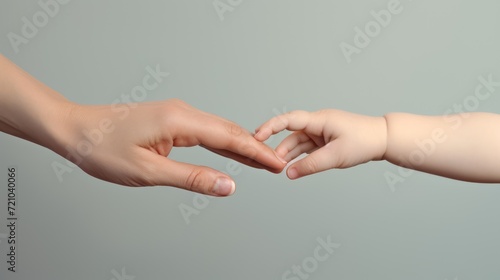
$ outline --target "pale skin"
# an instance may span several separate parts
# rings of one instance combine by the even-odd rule
[[[210,168],[171,160],[167,157],[173,147],[187,147],[199,145],[211,151],[257,168],[263,168],[278,174],[291,161],[304,153],[311,154],[291,164],[287,171],[288,178],[294,179],[335,168],[347,168],[371,161],[384,160],[405,167],[442,176],[471,182],[500,183],[500,116],[492,113],[474,113],[446,116],[423,116],[401,113],[391,113],[381,117],[366,116],[332,109],[315,112],[295,111],[273,118],[257,129],[254,138],[249,132],[232,122],[199,110],[179,100],[174,99],[158,102],[127,104],[131,108],[126,116],[115,113],[110,105],[85,106],[71,102],[63,96],[34,78],[0,54],[0,131],[32,142],[45,147],[72,161],[89,174],[100,179],[127,186],[171,186],[214,196],[227,196],[235,192],[235,183],[228,175]],[[274,151],[262,143],[272,135],[286,129],[293,132]],[[77,149],[84,141],[89,141],[88,133],[99,129],[102,134],[92,146],[92,151],[83,153]]]
[[[470,113],[442,116],[426,116],[403,113],[390,113],[380,117],[373,117],[332,109],[313,112],[295,111],[272,118],[256,129],[255,139],[263,142],[272,135],[284,130],[294,131],[276,147],[275,151],[288,162],[305,153],[309,155],[294,162],[287,168],[287,175],[291,180],[335,168],[341,169],[351,167],[371,161],[386,160],[394,164],[420,171],[459,180],[484,183],[500,183],[500,115],[491,113]]]
[[[229,196],[235,191],[235,183],[228,175],[208,167],[170,160],[168,156],[173,147],[182,147],[201,146],[211,151],[256,168],[262,168],[278,174],[287,164],[268,146],[258,141],[246,130],[234,123],[212,114],[201,111],[180,100],[174,99],[157,102],[126,104],[130,109],[126,115],[116,113],[110,105],[82,105],[71,102],[63,96],[34,78],[0,54],[0,131],[32,142],[47,148],[75,163],[88,174],[106,181],[127,186],[171,186],[213,196]]]

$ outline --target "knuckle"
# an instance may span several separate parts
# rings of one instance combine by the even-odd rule
[[[178,110],[178,106],[174,104],[176,103],[175,102],[171,102],[171,100],[166,101],[168,102],[162,102],[158,104],[160,106],[154,107],[156,114],[158,114],[158,117],[163,118],[161,119],[167,118],[175,114]]]
[[[303,118],[308,116],[310,113],[310,112],[303,110],[294,110],[289,112],[286,113],[286,114],[279,116],[278,115],[279,120],[285,125],[287,125]]]
[[[277,116],[276,118],[282,122],[286,122],[287,119],[292,119],[296,116],[303,114],[306,111],[300,110],[294,110],[292,111],[286,112],[285,114]]]
[[[288,118],[289,118],[293,115],[288,115],[288,113],[284,115],[281,115],[274,117],[273,122],[274,125],[271,126],[275,126],[279,124],[280,123],[285,126],[288,124]],[[272,127],[271,128],[272,130]]]
[[[190,191],[197,192],[205,193],[204,188],[204,187],[208,185],[208,183],[207,176],[204,176],[204,171],[202,167],[197,167],[192,170],[189,175],[186,179],[185,184],[184,183],[186,189]]]
[[[154,112],[150,112],[154,117],[154,121],[158,122],[161,131],[166,133],[169,132],[174,132],[174,128],[180,128],[184,120],[188,120],[191,115],[188,115],[187,109],[187,105],[184,101],[177,99],[171,99],[167,101],[160,103],[159,106],[154,108]]]
[[[156,109],[158,109],[158,114],[160,114],[160,116],[172,118],[184,112],[189,108],[189,104],[179,99],[175,98],[173,98],[160,103],[160,106]]]
[[[240,126],[236,124],[231,122],[227,122],[225,125],[225,128],[229,135],[234,136],[239,136],[243,134],[243,130]]]
[[[315,173],[318,171],[318,165],[317,161],[311,158],[309,159],[304,161],[302,165],[302,169],[306,174],[310,174]]]

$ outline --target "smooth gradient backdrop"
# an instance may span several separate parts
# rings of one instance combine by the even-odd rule
[[[439,280],[498,279],[500,272],[500,186],[467,183],[415,172],[411,174],[385,162],[373,162],[347,170],[333,170],[291,182],[284,173],[277,175],[247,167],[199,148],[178,148],[170,155],[174,159],[210,166],[232,175],[238,186],[235,194],[228,198],[212,198],[169,187],[145,188],[126,188],[94,179],[75,167],[58,178],[53,167],[66,161],[45,148],[0,133],[0,280],[48,279],[142,280],[159,279],[416,279]],[[170,73],[155,89],[136,99],[146,101],[179,98],[200,109],[232,120],[252,131],[267,119],[289,110],[335,108],[371,115],[397,111],[436,115],[455,110],[500,112],[500,86],[485,100],[474,99],[475,88],[480,84],[479,76],[500,81],[500,2],[496,0],[465,1],[400,0],[353,1],[305,0],[222,0],[68,1],[42,0],[38,1],[2,1],[0,5],[0,52],[31,74],[75,102],[87,104],[110,104],[130,95],[148,73],[148,67]],[[7,166],[17,166],[17,273],[7,271]],[[287,132],[268,141],[274,148]],[[318,247],[329,239],[336,249]]]

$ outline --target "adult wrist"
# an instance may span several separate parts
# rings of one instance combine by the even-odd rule
[[[74,142],[74,138],[78,129],[77,120],[73,112],[82,106],[68,100],[59,98],[55,98],[51,100],[47,100],[46,106],[40,106],[43,112],[38,112],[38,118],[35,122],[39,128],[31,131],[31,138],[35,140],[37,144],[41,145],[65,157],[66,155],[66,148]]]

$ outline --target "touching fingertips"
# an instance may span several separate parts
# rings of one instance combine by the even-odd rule
[[[275,151],[278,156],[284,159],[286,155],[288,152],[288,150],[286,148],[282,147],[277,147]]]
[[[299,177],[299,175],[297,169],[294,167],[288,169],[287,174],[290,179],[295,179]]]
[[[258,130],[254,136],[255,138],[256,139],[260,141],[264,141],[265,140],[269,137],[267,129],[262,129]]]
[[[254,136],[254,138],[260,141],[261,141],[262,134],[262,130],[260,130],[256,132]]]
[[[217,179],[213,189],[213,193],[214,195],[223,196],[228,196],[233,194],[235,190],[235,182],[230,179],[223,177],[221,177]]]
[[[275,152],[276,157],[283,163],[285,164],[288,163],[279,153]]]

